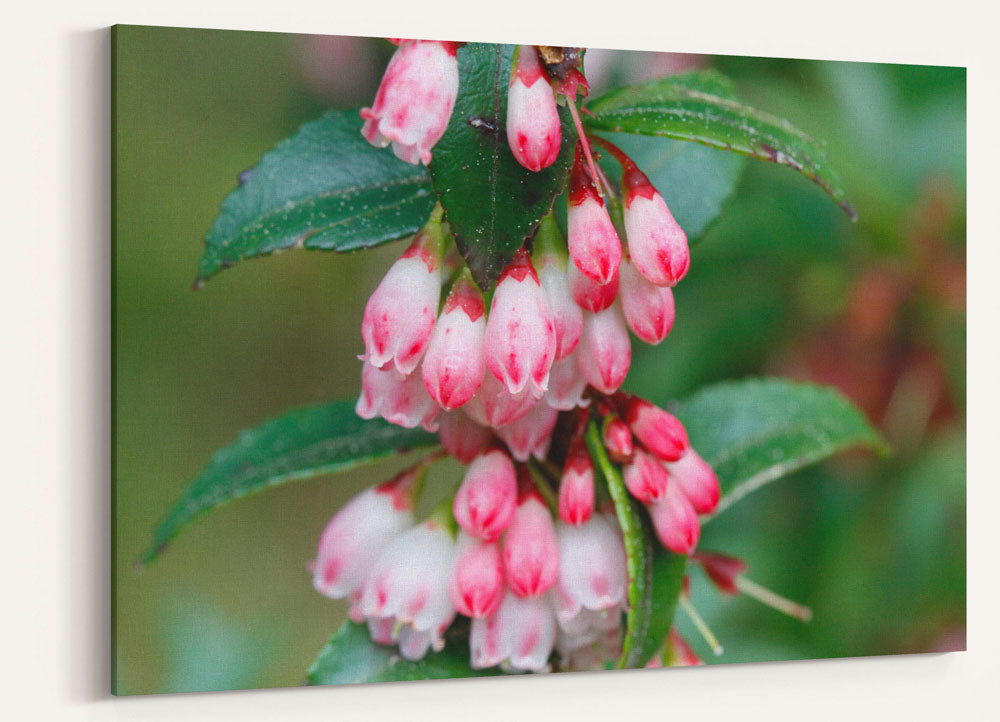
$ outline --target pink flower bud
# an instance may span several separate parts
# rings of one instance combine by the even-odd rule
[[[436,522],[427,521],[404,532],[391,541],[381,552],[373,566],[362,595],[361,610],[369,618],[394,617],[397,624],[407,625],[419,632],[430,632],[432,637],[438,637],[451,621],[455,613],[448,591],[455,553],[455,543],[449,533]]]
[[[518,505],[504,538],[503,555],[508,587],[517,595],[523,597],[537,597],[548,591],[555,583],[559,565],[559,552],[552,518],[545,504],[536,491],[521,481]]]
[[[370,569],[381,551],[388,543],[413,524],[413,489],[421,471],[411,469],[402,473],[389,482],[367,490],[355,496],[333,516],[325,528],[319,542],[316,559],[313,565],[313,583],[318,592],[332,598],[341,598],[356,595],[361,591]]]
[[[470,279],[463,277],[458,280],[446,300],[441,314],[435,326],[422,363],[422,378],[428,393],[443,409],[452,410],[468,402],[480,388],[486,368],[483,346],[486,324],[484,301],[479,290]]]
[[[561,141],[561,126],[553,92],[541,65],[536,47],[521,45],[517,52],[516,69],[512,76],[508,95],[507,132],[508,143],[517,161],[527,169],[536,172],[553,164],[558,155]]]
[[[547,388],[549,373],[555,357],[556,345],[555,325],[550,307],[527,252],[522,248],[503,272],[495,291],[485,333],[485,350],[488,367],[494,376],[502,381],[510,394],[517,394],[530,384],[533,396],[539,399]]]
[[[570,293],[569,280],[567,276],[567,264],[555,254],[543,254],[537,262],[538,276],[552,312],[556,335],[556,360],[563,359],[573,352],[578,344],[582,328],[582,312]]]
[[[632,434],[628,427],[621,418],[616,415],[607,416],[602,429],[602,439],[611,459],[618,463],[626,463],[632,460],[634,450]]]
[[[673,462],[679,460],[689,447],[689,443],[686,431],[678,419],[664,410],[643,399],[635,397],[624,397],[624,416],[636,438],[650,451],[662,460]]]
[[[629,160],[623,164],[622,184],[624,207],[624,225],[630,254],[633,262],[640,273],[653,284],[660,286],[673,286],[687,273],[690,257],[686,235],[674,219],[662,197],[650,183],[648,178]]]
[[[676,483],[668,483],[663,499],[647,506],[657,535],[664,547],[673,552],[680,554],[690,554],[696,548],[700,532],[700,524],[695,510]]]
[[[721,592],[732,595],[736,595],[740,592],[737,583],[737,578],[747,570],[748,566],[746,562],[738,558],[713,552],[699,551],[692,556],[693,560],[699,562],[712,582]]]
[[[593,312],[601,311],[607,308],[615,301],[619,291],[619,274],[616,268],[611,279],[603,285],[598,283],[579,271],[575,264],[571,264],[567,274],[571,296],[576,305],[583,309]]]
[[[467,534],[489,541],[495,541],[510,524],[515,512],[517,493],[517,482],[514,467],[506,453],[498,449],[493,449],[478,456],[469,467],[454,500],[453,511],[456,521]]]
[[[515,460],[525,462],[532,456],[538,459],[544,459],[548,452],[552,434],[557,421],[558,411],[546,403],[536,403],[526,415],[519,419],[498,429],[496,433],[507,445]]]
[[[624,317],[629,328],[642,340],[655,346],[666,337],[673,325],[675,313],[673,290],[668,286],[656,286],[640,274],[628,258],[621,265],[621,301]]]
[[[582,439],[578,437],[571,444],[560,482],[558,496],[558,508],[560,519],[567,524],[574,525],[584,524],[591,518],[594,508],[595,487],[594,468],[592,460]]]
[[[562,411],[571,410],[578,407],[586,407],[590,405],[590,401],[584,394],[587,387],[587,380],[579,370],[578,359],[578,350],[563,359],[558,360],[553,364],[549,380],[549,387],[545,397],[545,402],[553,408]]]
[[[584,162],[581,150],[578,145],[571,175],[567,216],[569,253],[573,262],[582,273],[599,284],[610,282],[621,261],[621,243],[610,217]]]
[[[659,501],[664,497],[668,484],[668,473],[660,461],[651,455],[641,450],[635,450],[633,460],[623,468],[623,478],[626,486],[632,495],[640,501],[647,504]]]
[[[512,670],[540,672],[546,669],[556,638],[556,621],[548,597],[522,598],[507,592],[495,613],[483,619],[473,619],[470,632],[471,666],[476,670],[495,666],[505,662]]]
[[[460,532],[459,536],[456,559],[451,580],[450,592],[452,601],[459,613],[472,618],[481,618],[492,614],[498,606],[505,590],[499,543],[493,542],[485,542]]]
[[[720,486],[714,470],[690,446],[679,460],[666,465],[671,477],[680,487],[691,502],[697,513],[704,514],[712,512],[717,506],[720,496]]]
[[[440,419],[439,437],[442,445],[447,452],[463,464],[469,464],[485,447],[492,436],[491,430],[475,422],[465,414],[457,411],[443,414]]]
[[[585,313],[583,331],[578,352],[580,369],[589,384],[606,394],[614,393],[624,381],[629,369],[631,358],[631,345],[627,329],[617,303],[605,310],[595,313]]]
[[[361,418],[370,419],[380,416],[389,422],[407,428],[414,428],[421,424],[427,431],[437,431],[437,418],[441,410],[427,393],[426,389],[418,374],[403,376],[391,367],[380,369],[366,362],[362,370],[362,391],[356,406],[356,412]]]
[[[421,231],[411,245],[391,267],[367,302],[362,321],[362,335],[365,345],[365,355],[361,357],[377,368],[384,368],[391,360],[400,374],[409,375],[415,369],[431,337],[437,315],[441,284],[439,251],[436,240],[427,232]]]
[[[558,582],[554,598],[557,618],[561,625],[577,616],[582,609],[597,611],[619,608],[624,603],[627,577],[625,551],[620,533],[602,515],[597,515],[581,526],[559,524],[558,537],[560,564]]]
[[[481,425],[493,428],[498,428],[518,420],[528,413],[536,403],[531,387],[527,386],[517,394],[509,393],[503,383],[491,373],[486,373],[480,391],[461,409],[471,418]]]
[[[372,107],[362,109],[361,114],[365,121],[361,134],[376,147],[385,147],[391,142],[396,156],[409,163],[429,165],[432,157],[431,150],[445,132],[456,100],[459,84],[456,43],[446,42],[411,40],[400,45],[387,67]]]

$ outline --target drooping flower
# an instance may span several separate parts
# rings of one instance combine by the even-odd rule
[[[498,606],[505,590],[500,548],[498,542],[487,542],[460,532],[458,541],[456,557],[449,590],[453,604],[459,613],[472,618],[481,618],[492,614]]]
[[[435,326],[426,350],[421,367],[423,382],[430,396],[445,410],[452,410],[468,402],[481,387],[486,368],[485,355],[483,346],[486,325],[485,308],[481,293],[467,272],[453,286]]]
[[[518,48],[515,68],[511,78],[508,97],[507,128],[508,143],[514,156],[520,164],[529,170],[537,172],[555,163],[561,143],[561,126],[553,92],[534,46],[523,45]]]
[[[454,500],[453,511],[455,519],[467,534],[489,541],[495,541],[510,524],[514,516],[517,497],[517,480],[513,465],[506,453],[498,449],[491,449],[475,458],[468,468]]]
[[[692,504],[696,512],[700,514],[706,514],[712,512],[717,506],[721,493],[718,479],[714,471],[693,448],[689,447],[677,461],[666,465],[672,479],[678,484]]]
[[[393,479],[381,485],[367,489],[354,497],[335,514],[324,529],[319,542],[316,559],[313,564],[313,583],[318,592],[332,598],[343,598],[359,594],[372,566],[382,549],[392,540],[413,524],[413,493],[424,472],[419,466],[403,472]]]
[[[362,323],[362,335],[365,345],[364,360],[378,368],[383,368],[391,362],[401,374],[410,375],[416,368],[430,339],[437,317],[441,283],[441,248],[442,238],[439,218],[430,222],[414,239],[410,246],[391,267],[367,302]]]
[[[485,349],[488,368],[494,376],[502,381],[510,394],[517,394],[529,386],[535,399],[540,398],[547,389],[549,373],[556,353],[556,333],[552,313],[544,291],[526,250],[521,248],[504,271],[496,287],[485,332]]]
[[[673,291],[669,286],[657,286],[646,279],[628,258],[621,263],[621,301],[623,313],[628,326],[637,337],[652,345],[659,344],[671,330],[674,321],[675,311]]]
[[[512,670],[541,672],[546,669],[556,638],[556,621],[548,596],[523,598],[509,592],[504,597],[498,609],[489,617],[473,619],[470,632],[471,666],[476,670],[503,664]]]
[[[603,393],[610,394],[618,390],[627,375],[631,360],[631,342],[618,303],[604,310],[596,313],[585,312],[583,330],[578,351],[578,363],[581,371],[589,383]]]
[[[664,547],[678,554],[689,554],[696,548],[700,532],[700,523],[693,507],[677,484],[668,482],[666,492],[661,500],[647,506],[657,535]]]
[[[617,463],[625,464],[632,460],[634,451],[633,438],[627,424],[616,414],[612,414],[605,417],[602,430],[602,440],[610,458]]]
[[[567,216],[569,253],[573,262],[582,273],[599,284],[610,282],[621,261],[621,243],[604,203],[584,162],[581,149],[578,144],[571,174]]]
[[[513,519],[506,531],[503,542],[503,558],[508,586],[513,593],[521,597],[537,597],[545,593],[555,584],[559,566],[559,551],[553,521],[548,509],[523,468],[519,478],[518,503]]]
[[[486,373],[480,390],[461,410],[468,414],[475,422],[487,427],[498,428],[518,420],[528,413],[536,403],[532,387],[527,385],[517,394],[509,393],[503,382],[490,373]]]
[[[620,283],[618,268],[614,271],[609,281],[603,284],[598,283],[581,272],[575,264],[570,264],[567,274],[568,283],[573,302],[582,309],[593,312],[601,311],[609,307],[618,296]]]
[[[557,361],[563,359],[573,352],[578,344],[582,328],[582,313],[579,305],[575,303],[570,292],[567,270],[567,259],[555,251],[539,253],[537,249],[534,260],[541,285],[545,292],[554,321],[556,337],[556,352],[555,357]]]
[[[578,351],[575,351],[565,358],[558,360],[553,364],[550,374],[548,391],[545,396],[545,402],[553,408],[562,411],[567,411],[579,407],[589,406],[590,401],[585,395],[587,384],[587,378],[579,371],[578,358]]]
[[[404,376],[391,367],[380,369],[370,363],[364,362],[362,372],[362,391],[356,406],[356,412],[361,418],[370,419],[380,416],[391,423],[408,428],[414,428],[419,425],[430,431],[436,431],[438,427],[437,418],[440,414],[440,408],[428,394],[419,374]]]
[[[578,525],[559,524],[557,530],[560,563],[558,581],[554,596],[557,618],[561,625],[569,622],[584,610],[596,612],[620,608],[624,601],[627,579],[625,550],[620,534],[604,516],[596,515],[584,524]]]
[[[558,496],[558,508],[560,519],[565,523],[571,525],[585,524],[593,514],[595,499],[595,483],[593,462],[582,438],[578,437],[571,443],[560,481]]]
[[[673,462],[679,460],[689,447],[688,435],[680,421],[670,413],[641,398],[622,395],[619,396],[624,416],[636,438],[650,451],[662,460]]]
[[[652,283],[659,286],[673,286],[687,273],[690,257],[686,234],[675,221],[662,197],[646,177],[631,160],[624,158],[622,166],[622,187],[624,210],[624,224],[630,256],[637,270]]]
[[[462,463],[469,464],[485,447],[492,435],[492,430],[475,422],[466,414],[459,411],[443,413],[440,418],[439,438],[444,449],[452,456]]]
[[[544,459],[548,452],[552,434],[559,412],[547,403],[536,403],[523,417],[496,430],[497,435],[506,443],[516,461],[524,462],[533,456],[538,459]]]
[[[429,520],[400,534],[383,549],[372,567],[362,595],[361,610],[365,617],[378,619],[393,618],[395,630],[404,631],[400,651],[410,659],[420,659],[431,645],[440,648],[441,636],[454,617],[455,611],[448,591],[455,553],[455,543],[448,531],[439,523],[433,520]]]
[[[665,467],[654,456],[638,449],[634,453],[633,460],[623,467],[623,480],[630,493],[637,499],[646,504],[658,502],[665,496],[668,483],[668,473]]]
[[[459,78],[456,42],[407,40],[399,46],[387,67],[372,107],[362,109],[361,114],[365,121],[361,134],[376,147],[386,147],[391,142],[395,155],[408,163],[428,165],[431,161],[432,149],[444,133],[454,107],[459,85]]]

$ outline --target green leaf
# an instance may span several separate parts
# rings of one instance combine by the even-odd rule
[[[560,153],[554,165],[537,173],[525,169],[515,159],[509,148],[506,133],[507,95],[515,47],[511,45],[470,43],[458,50],[460,89],[448,128],[434,149],[430,169],[433,183],[460,251],[470,267],[476,280],[484,290],[491,290],[503,268],[551,209],[556,196],[562,191],[572,159],[576,136],[567,108],[561,108],[562,138]]]
[[[662,549],[654,535],[647,515],[627,490],[618,467],[611,462],[606,452],[596,422],[590,422],[586,437],[589,448],[607,484],[624,537],[629,585],[627,593],[628,605],[622,654],[618,664],[618,668],[641,668],[655,656],[662,646],[670,629],[681,590],[687,558]]]
[[[613,90],[591,101],[584,121],[590,130],[643,134],[690,141],[791,167],[820,185],[853,220],[857,217],[846,199],[846,193],[820,144],[785,120],[755,109],[727,96],[731,87],[714,71],[702,71],[653,80]]]
[[[852,447],[863,446],[885,454],[887,447],[880,434],[848,399],[832,388],[780,379],[753,379],[718,384],[702,389],[672,409],[685,425],[692,445],[716,471],[724,494],[714,515],[718,515],[745,496],[773,480]]]
[[[196,286],[238,261],[296,247],[343,252],[366,248],[413,234],[423,226],[435,202],[427,169],[400,161],[390,151],[373,147],[360,135],[361,120],[357,111],[336,111],[306,125],[265,154],[257,165],[242,174],[240,185],[228,195],[206,239],[206,247],[199,264]]]
[[[421,661],[411,662],[400,658],[394,648],[377,644],[371,640],[367,628],[363,625],[348,621],[334,635],[330,641],[320,652],[308,671],[307,680],[309,685],[351,684],[369,682],[404,681],[424,679],[438,679],[479,676],[490,676],[501,674],[497,669],[475,670],[469,666],[469,652],[467,640],[457,635],[448,637],[444,651],[428,653]]]
[[[420,429],[405,429],[378,419],[366,421],[357,417],[352,402],[336,402],[326,405],[301,408],[269,421],[254,429],[243,431],[236,442],[217,451],[209,463],[187,489],[155,532],[153,544],[140,560],[145,564],[156,557],[187,523],[207,511],[271,486],[355,467],[391,455],[435,445],[438,438]]]

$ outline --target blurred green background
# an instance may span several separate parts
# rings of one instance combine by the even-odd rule
[[[637,343],[628,388],[663,404],[711,381],[775,373],[838,385],[882,428],[896,451],[888,461],[853,453],[767,487],[704,527],[701,546],[741,556],[750,563],[749,577],[814,609],[809,625],[784,617],[747,598],[722,598],[694,570],[692,596],[727,650],[715,660],[681,613],[678,627],[709,663],[914,652],[965,648],[965,71],[961,69],[748,58],[593,52],[587,60],[596,85],[692,67],[714,66],[734,79],[742,98],[825,140],[861,220],[852,225],[817,187],[787,169],[750,161],[722,216],[693,249],[692,271],[676,291],[678,317],[670,338],[656,349]],[[296,405],[356,396],[359,384],[360,320],[365,301],[400,248],[397,243],[354,256],[298,251],[240,264],[193,293],[191,286],[205,233],[238,174],[278,141],[328,108],[350,108],[369,102],[392,48],[385,41],[351,38],[119,26],[114,33],[114,656],[114,688],[119,694],[296,685],[347,609],[315,593],[305,569],[326,520],[348,496],[398,469],[398,461],[275,489],[240,501],[194,523],[161,558],[143,570],[135,565],[157,523],[214,451],[245,429]]]

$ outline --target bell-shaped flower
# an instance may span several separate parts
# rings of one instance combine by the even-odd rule
[[[453,604],[459,613],[472,618],[486,617],[494,612],[502,599],[505,589],[500,548],[498,542],[487,542],[460,532],[458,542],[457,553],[449,590]]]
[[[509,394],[516,395],[529,386],[535,399],[540,398],[547,388],[550,369],[555,358],[556,344],[555,322],[544,291],[526,250],[521,248],[504,271],[495,289],[485,333],[485,348],[487,364],[492,374],[503,382]]]
[[[611,281],[620,264],[622,252],[620,240],[602,199],[583,159],[582,152],[578,145],[571,173],[567,215],[569,253],[573,262],[582,273],[599,284],[605,284]]]
[[[583,331],[578,351],[578,365],[588,383],[603,393],[610,394],[618,390],[627,375],[631,360],[631,342],[618,303],[604,310],[596,313],[585,312]]]
[[[488,541],[495,541],[511,523],[514,516],[517,497],[517,481],[515,471],[509,456],[502,450],[492,449],[475,458],[468,468],[453,502],[453,511],[456,521],[467,534]]]
[[[455,543],[451,535],[443,525],[434,520],[428,520],[400,534],[382,550],[374,564],[365,585],[361,601],[361,610],[367,618],[394,618],[397,630],[407,627],[418,634],[406,644],[401,644],[401,652],[414,659],[422,656],[430,645],[438,646],[441,636],[456,614],[448,591],[455,554]]]
[[[623,464],[630,462],[633,458],[634,448],[632,434],[626,423],[616,414],[606,416],[602,426],[602,440],[611,460]]]
[[[575,350],[579,341],[582,328],[582,313],[579,305],[575,303],[571,294],[567,272],[567,260],[555,252],[538,254],[536,251],[535,264],[541,285],[546,295],[555,325],[556,339],[556,352],[555,357],[557,361],[565,358]]]
[[[600,284],[579,271],[575,264],[571,264],[567,273],[568,283],[572,299],[579,308],[593,312],[601,311],[611,306],[619,294],[620,281],[618,269],[615,269],[611,278],[607,283]]]
[[[545,593],[555,584],[559,567],[559,550],[552,518],[547,507],[527,475],[527,471],[522,469],[519,485],[519,500],[513,519],[506,531],[503,542],[503,557],[508,587],[515,594],[522,597],[536,597]]]
[[[578,350],[568,356],[555,362],[550,373],[549,386],[545,396],[545,402],[553,408],[562,411],[567,411],[579,407],[586,407],[590,405],[590,401],[585,395],[587,380],[580,371],[578,364]]]
[[[670,413],[641,398],[621,395],[624,416],[636,438],[651,452],[662,460],[672,462],[679,460],[689,447],[688,435],[680,421]]]
[[[560,655],[560,669],[567,671],[579,671],[602,670],[607,668],[607,663],[615,661],[621,657],[622,639],[621,610],[614,609],[601,612],[582,610],[568,625],[572,631],[560,624],[557,636],[556,649]]]
[[[485,373],[480,391],[461,409],[478,424],[495,429],[516,421],[528,413],[536,403],[531,387],[527,386],[516,394],[509,393],[503,382],[498,379],[491,373]]]
[[[714,471],[695,450],[689,447],[677,461],[666,465],[672,479],[678,484],[692,504],[696,512],[700,514],[706,514],[715,510],[720,497],[720,488],[717,476]]]
[[[480,388],[486,369],[485,356],[483,346],[486,326],[485,307],[481,292],[471,279],[471,275],[463,275],[457,281],[445,302],[428,344],[421,367],[423,382],[430,396],[443,408],[450,411],[468,402]]]
[[[623,313],[628,326],[636,336],[645,342],[654,345],[660,343],[670,331],[674,322],[675,312],[673,290],[668,286],[657,286],[646,279],[628,258],[622,261],[620,272],[621,276],[620,296]]]
[[[475,669],[483,669],[503,664],[506,668],[516,671],[529,671],[538,672],[546,670],[556,639],[556,621],[548,596],[522,598],[508,592],[504,597],[498,609],[489,617],[473,619],[470,632],[471,666]]]
[[[558,493],[558,510],[560,518],[564,523],[571,525],[580,525],[586,523],[593,515],[595,500],[595,482],[593,462],[582,438],[577,437],[571,443],[560,481]]]
[[[690,554],[696,548],[700,532],[700,525],[697,514],[692,505],[678,485],[670,481],[667,486],[666,492],[661,500],[647,506],[657,536],[665,548],[679,554]]]
[[[362,109],[361,115],[365,120],[361,134],[376,147],[385,147],[391,142],[395,155],[408,163],[428,165],[431,161],[432,149],[445,132],[455,103],[459,86],[459,77],[456,42],[407,40],[398,47],[386,69],[372,107]]]
[[[603,515],[596,515],[583,525],[571,525],[560,523],[557,530],[560,562],[558,581],[554,596],[557,618],[561,625],[570,621],[583,610],[598,612],[611,609],[618,610],[624,602],[627,583],[626,556],[621,534]]]
[[[561,125],[552,88],[540,62],[537,49],[529,44],[518,47],[514,71],[511,78],[508,96],[507,125],[507,138],[513,155],[522,166],[535,173],[553,164],[558,155],[561,142]]]
[[[659,286],[673,286],[687,273],[690,257],[686,234],[675,221],[662,197],[651,184],[648,179],[631,161],[623,162],[622,177],[622,187],[624,210],[624,224],[630,256],[637,270],[652,283]]]
[[[634,453],[632,461],[626,464],[623,469],[623,476],[624,482],[630,493],[638,500],[647,504],[657,502],[664,498],[668,484],[669,475],[666,469],[659,460],[652,455],[637,448]]]
[[[332,598],[357,597],[377,557],[387,544],[413,524],[413,495],[425,472],[421,466],[403,472],[388,482],[360,493],[347,502],[329,521],[320,538],[316,558],[312,565],[314,587],[321,593]]]
[[[419,374],[404,376],[391,367],[380,369],[365,361],[362,371],[362,391],[356,405],[356,412],[361,418],[370,419],[380,416],[389,422],[407,428],[414,428],[419,425],[430,431],[436,431],[438,427],[437,418],[440,413],[440,408],[428,394]]]
[[[459,411],[443,413],[440,418],[439,438],[444,449],[463,464],[469,464],[485,447],[493,435],[491,430],[475,422],[466,414]]]
[[[365,354],[361,357],[375,367],[382,368],[391,362],[401,374],[410,375],[416,368],[430,340],[438,313],[441,283],[441,241],[440,220],[433,221],[414,238],[411,245],[391,267],[367,302],[362,321],[362,335],[365,345]]]
[[[523,417],[496,430],[497,435],[505,442],[515,460],[524,462],[533,456],[538,459],[544,459],[547,454],[559,412],[547,403],[537,403]]]

